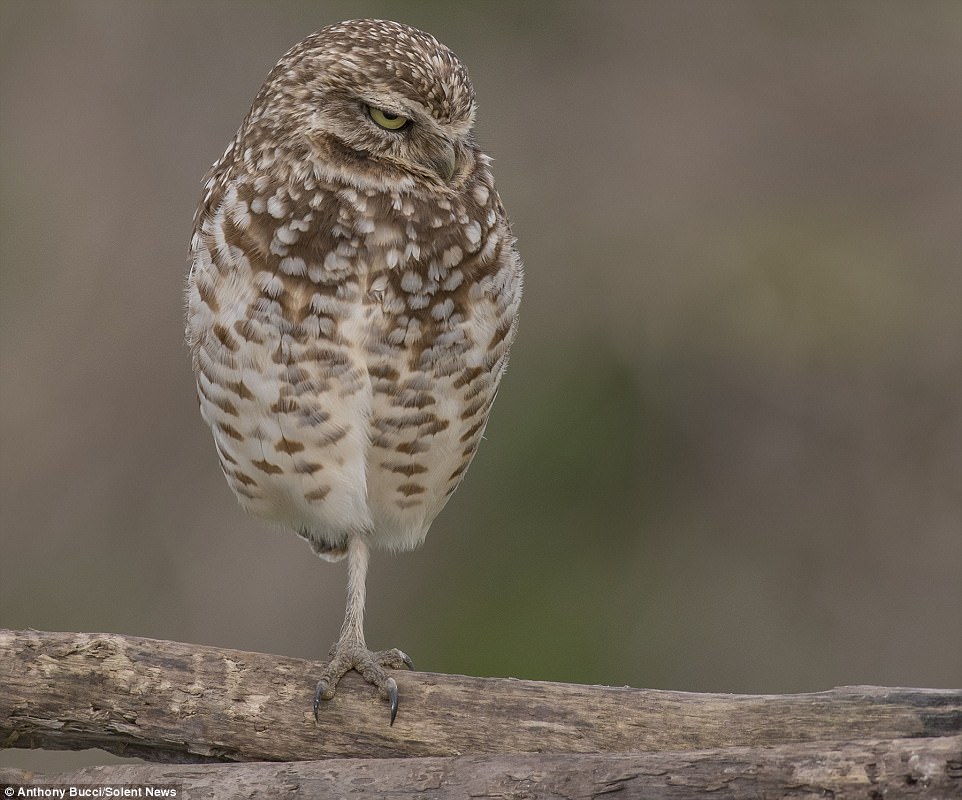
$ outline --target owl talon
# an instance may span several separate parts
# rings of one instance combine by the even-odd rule
[[[353,669],[360,673],[364,680],[376,687],[381,698],[388,700],[390,709],[390,726],[394,724],[399,706],[399,692],[396,680],[386,672],[385,668],[398,669],[402,667],[413,669],[413,662],[407,654],[398,649],[375,652],[368,651],[361,643],[352,638],[339,640],[331,650],[331,659],[316,686],[313,701],[314,720],[318,723],[321,702],[330,700],[335,696],[336,686],[343,676]]]
[[[328,700],[332,698],[334,693],[333,689],[325,679],[321,679],[318,683],[315,690],[313,701],[313,711],[315,720],[317,723],[320,704],[321,700]]]
[[[397,684],[393,678],[388,678],[388,687],[390,706],[390,719],[389,726],[393,726],[397,714],[399,703],[399,696]]]
[[[413,660],[402,650],[395,648],[395,649],[380,651],[372,654],[373,661],[377,664],[394,669],[400,669],[403,667],[409,670],[414,670]]]

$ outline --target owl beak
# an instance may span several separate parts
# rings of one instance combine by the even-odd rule
[[[445,139],[441,139],[438,143],[437,151],[434,157],[430,160],[430,167],[441,177],[444,182],[449,182],[454,175],[458,167],[457,152],[453,144]]]

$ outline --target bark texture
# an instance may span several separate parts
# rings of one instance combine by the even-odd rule
[[[96,747],[157,762],[209,762],[190,766],[129,765],[93,768],[55,776],[30,776],[15,770],[0,770],[0,782],[176,783],[193,797],[409,796],[414,797],[594,797],[616,792],[623,797],[690,797],[710,789],[716,797],[820,796],[855,797],[962,796],[962,690],[847,687],[811,694],[763,696],[703,694],[402,672],[397,675],[403,703],[395,726],[388,726],[388,708],[358,676],[347,675],[333,701],[324,703],[316,724],[310,706],[320,662],[117,635],[0,630],[0,747],[75,749]]]
[[[868,740],[829,746],[817,743],[758,748],[731,748],[681,753],[502,755],[378,759],[339,759],[328,761],[202,765],[130,765],[89,768],[53,776],[27,775],[17,770],[0,770],[0,781],[23,785],[148,784],[177,787],[185,798],[278,798],[379,797],[460,800],[467,798],[595,798],[614,795],[620,798],[663,798],[671,800],[709,796],[726,800],[781,797],[802,798],[946,798],[962,796],[962,736],[933,739]]]

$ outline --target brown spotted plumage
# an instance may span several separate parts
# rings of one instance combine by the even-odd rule
[[[392,702],[391,722],[397,709],[397,684],[384,669],[411,663],[402,651],[369,652],[363,636],[364,584],[370,546],[398,550],[416,547],[465,474],[480,441],[514,339],[523,271],[487,159],[471,138],[476,104],[470,80],[459,59],[430,35],[392,21],[358,20],[325,27],[291,49],[271,71],[238,133],[211,172],[195,222],[187,290],[187,329],[202,415],[211,427],[222,468],[241,505],[250,513],[293,529],[329,561],[348,556],[348,601],[343,628],[316,690],[315,703],[331,697],[342,674],[355,667]]]

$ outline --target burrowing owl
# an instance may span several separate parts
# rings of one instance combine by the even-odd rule
[[[222,468],[241,505],[254,515],[294,529],[325,560],[349,560],[345,621],[314,695],[314,714],[348,670],[357,669],[390,703],[392,724],[397,710],[397,684],[384,668],[412,664],[402,650],[368,651],[363,633],[365,579],[371,545],[395,551],[416,547],[465,474],[479,444],[514,339],[522,285],[522,267],[489,164],[472,137],[476,97],[464,66],[450,50],[424,32],[391,21],[357,20],[324,27],[289,50],[269,74],[236,136],[209,174],[191,242],[186,328],[202,415],[211,428]]]

